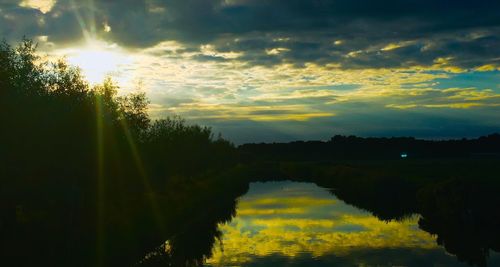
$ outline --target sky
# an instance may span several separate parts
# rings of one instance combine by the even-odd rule
[[[336,134],[367,136],[412,136],[432,139],[474,137],[500,131],[500,1],[430,0],[330,0],[35,0],[0,0],[0,37],[15,45],[25,36],[39,42],[39,51],[51,59],[65,57],[72,64],[79,66],[91,83],[98,83],[108,74],[121,86],[121,93],[145,91],[150,100],[149,111],[153,118],[179,115],[191,122],[210,126],[225,137],[238,144],[248,142],[280,142],[296,140],[326,140]]]

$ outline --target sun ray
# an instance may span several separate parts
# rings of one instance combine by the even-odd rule
[[[88,40],[92,40],[94,37],[95,36],[91,36],[87,28],[85,21],[80,13],[74,0],[70,0],[70,3],[72,7],[71,9],[73,12],[77,21],[80,26],[84,39],[88,41]]]
[[[97,242],[96,246],[97,254],[97,265],[102,267],[103,261],[105,234],[104,232],[105,228],[104,224],[105,208],[105,188],[104,161],[104,132],[103,109],[103,105],[101,97],[96,96],[95,102],[96,114],[96,121],[97,153],[97,196],[96,202],[97,208]]]
[[[125,65],[133,63],[133,59],[131,55],[128,54],[117,46],[113,44],[109,44],[105,42],[97,40],[88,40],[85,45],[77,48],[70,48],[59,51],[58,55],[65,57],[68,62],[72,65],[79,67],[86,78],[91,84],[97,84],[103,81],[108,76],[118,76],[120,68]]]
[[[153,189],[150,182],[140,154],[129,127],[126,121],[122,119],[120,123],[125,134],[131,152],[135,163],[141,177],[143,185],[145,190],[153,212],[153,215],[160,230],[165,234],[165,221],[160,210],[161,210],[153,195]]]

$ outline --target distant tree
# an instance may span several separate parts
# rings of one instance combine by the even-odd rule
[[[151,121],[147,112],[147,109],[149,102],[144,91],[139,93],[134,93],[126,96],[120,97],[117,100],[119,105],[118,110],[120,113],[120,117],[134,134],[138,136],[142,134],[148,130]]]

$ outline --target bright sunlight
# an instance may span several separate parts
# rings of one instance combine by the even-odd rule
[[[72,65],[78,66],[82,71],[83,74],[91,84],[102,82],[106,76],[118,76],[118,70],[124,65],[132,63],[132,57],[124,51],[114,44],[109,44],[99,41],[91,41],[85,46],[78,48],[73,48],[65,50],[61,53],[66,57],[68,62]]]

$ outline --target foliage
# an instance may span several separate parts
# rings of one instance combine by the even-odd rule
[[[80,70],[61,60],[54,63],[47,62],[36,53],[36,44],[25,39],[16,49],[4,42],[0,44],[0,175],[2,185],[0,189],[0,233],[3,250],[1,255],[9,265],[9,259],[21,260],[15,266],[30,266],[30,260],[64,266],[75,266],[76,262],[82,266],[110,265],[137,260],[146,252],[144,245],[167,240],[160,233],[159,219],[169,217],[163,213],[172,209],[158,207],[172,207],[176,201],[171,192],[197,180],[207,179],[205,175],[231,164],[234,147],[228,141],[214,139],[210,128],[188,124],[180,118],[170,118],[152,122],[147,112],[148,100],[143,92],[118,97],[118,87],[110,78],[93,87],[84,78]],[[138,229],[129,226],[145,226],[133,240],[123,241]],[[22,258],[22,253],[27,250],[34,255],[30,258]],[[130,252],[114,254],[117,248]],[[57,249],[71,249],[66,255]],[[66,246],[75,243],[78,249]],[[168,183],[174,176],[176,183]],[[167,184],[178,188],[166,188]]]

